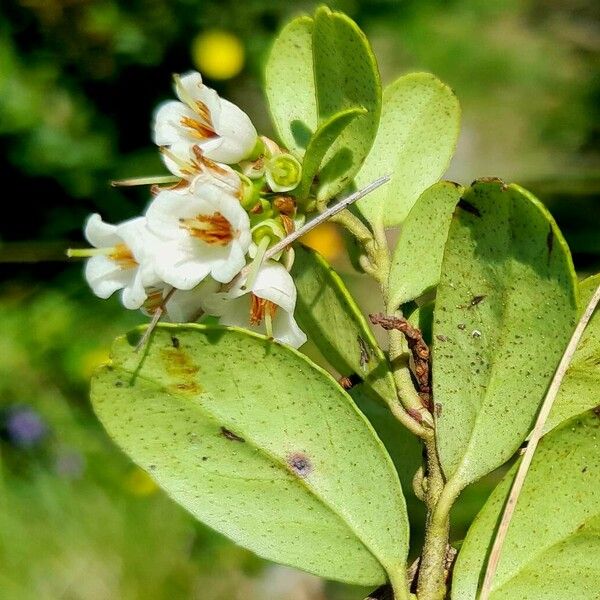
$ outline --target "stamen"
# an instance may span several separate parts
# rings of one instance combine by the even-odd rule
[[[272,305],[265,308],[265,324],[266,334],[268,338],[273,338],[273,327],[271,310],[271,306],[274,306],[273,314],[276,310],[277,306],[271,302],[267,301],[268,305]]]
[[[197,163],[201,171],[203,167],[204,168],[220,175],[227,175],[227,171],[221,166],[217,163],[205,156],[201,149],[198,145],[193,145],[192,150],[195,156]]]
[[[123,244],[119,244],[113,248],[113,252],[108,255],[110,259],[118,263],[121,268],[125,269],[137,267],[139,265],[135,259],[131,250],[127,245]]]
[[[192,218],[183,218],[179,219],[182,228],[186,229],[191,236],[199,239],[209,244],[213,244],[225,246],[233,240],[234,236],[234,231],[229,221],[219,212],[216,212],[211,215],[204,215],[200,214]]]
[[[178,156],[172,152],[169,148],[165,146],[161,146],[159,149],[160,152],[174,162],[180,169],[183,175],[194,175],[199,172],[198,166],[192,161],[187,161]],[[179,178],[176,179],[179,181]]]
[[[267,334],[272,338],[272,320],[276,313],[278,308],[276,304],[268,300],[259,297],[254,294],[251,294],[250,319],[250,324],[252,325],[259,326],[262,322],[264,318],[267,329]]]
[[[143,308],[149,315],[153,315],[159,307],[161,307],[163,303],[163,289],[159,288],[151,288],[146,290],[147,294],[147,298],[143,304]]]
[[[191,117],[183,116],[180,120],[180,124],[185,127],[189,129],[194,136],[201,140],[209,139],[210,138],[218,136],[212,127],[212,126],[203,123]]]

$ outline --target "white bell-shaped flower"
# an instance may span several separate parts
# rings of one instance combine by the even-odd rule
[[[153,132],[156,145],[170,147],[173,153],[183,154],[182,159],[186,160],[190,153],[184,149],[198,144],[205,156],[213,160],[233,165],[249,157],[256,145],[258,138],[257,133],[249,117],[237,106],[225,99],[219,97],[217,92],[203,84],[201,76],[198,72],[189,72],[175,79],[175,91],[180,101],[167,101],[160,105],[155,112]],[[171,168],[173,163],[167,162],[167,167]]]
[[[149,230],[164,241],[154,258],[154,267],[161,280],[180,290],[191,290],[210,274],[216,281],[224,283],[231,281],[245,265],[245,256],[251,242],[250,224],[248,215],[241,206],[238,199],[222,187],[196,180],[190,187],[183,190],[165,190],[159,193],[149,206],[146,214]]]
[[[294,312],[296,301],[296,290],[292,277],[282,265],[273,261],[268,261],[260,267],[250,288],[246,290],[246,279],[241,279],[227,292],[217,292],[206,296],[203,300],[204,309],[208,313],[219,317],[222,324],[241,327],[267,335],[278,341],[297,348],[306,342],[306,335],[299,327],[294,318]]]
[[[99,214],[93,214],[88,218],[85,228],[85,236],[95,249],[70,251],[70,256],[85,256],[89,257],[85,267],[85,278],[96,296],[106,299],[116,291],[122,289],[122,303],[128,309],[139,309],[146,299],[146,288],[159,282],[152,265],[152,256],[159,241],[149,231],[146,226],[146,219],[142,217],[135,218],[116,225],[104,223]]]

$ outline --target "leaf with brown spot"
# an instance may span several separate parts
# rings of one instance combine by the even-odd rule
[[[432,361],[433,399],[443,405],[443,412],[436,417],[439,454],[445,474],[457,491],[498,467],[512,456],[529,432],[547,387],[563,353],[576,321],[577,305],[576,278],[568,246],[551,216],[540,202],[520,187],[492,180],[477,183],[462,196],[476,211],[455,211],[446,245],[434,311]],[[549,261],[546,244],[549,227],[554,231],[554,247]]]
[[[393,464],[371,426],[336,380],[296,351],[246,331],[216,326],[185,325],[158,325],[142,359],[122,337],[116,340],[112,350],[112,364],[99,370],[92,383],[92,401],[97,414],[111,436],[176,501],[203,522],[265,558],[348,583],[373,586],[392,580],[398,600],[408,599],[405,571],[408,541],[408,525],[403,495]],[[197,383],[198,390],[177,388],[185,380]],[[115,381],[132,381],[128,387],[115,388]],[[179,348],[173,348],[173,336],[179,340]]]

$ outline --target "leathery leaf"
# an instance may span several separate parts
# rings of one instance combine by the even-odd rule
[[[407,554],[408,528],[404,499],[393,464],[370,425],[339,385],[325,372],[293,349],[245,331],[217,326],[184,325],[160,325],[143,356],[133,351],[140,332],[115,340],[111,362],[99,370],[92,383],[92,399],[96,413],[114,440],[176,501],[203,522],[265,558],[312,572],[321,576],[355,584],[376,585],[390,578],[399,598],[406,599],[405,563]]]
[[[474,184],[459,202],[451,223],[437,291],[433,325],[433,386],[439,454],[446,476],[458,490],[504,463],[518,448],[529,432],[551,378],[570,338],[577,317],[577,291],[575,275],[569,250],[553,219],[540,202],[522,188],[495,180],[482,180]]]
[[[597,414],[590,412],[567,421],[542,439],[532,462],[509,529],[491,591],[490,600],[555,600],[565,598],[573,600],[589,600],[597,597],[600,586],[600,572],[598,568],[600,545],[600,421]],[[452,595],[453,600],[475,600],[489,550],[518,465],[514,465],[492,494],[472,525],[460,550],[454,571]]]
[[[546,433],[568,418],[584,412],[600,404],[600,310],[596,310],[583,335],[564,378],[554,405],[545,426]],[[589,277],[581,282],[579,287],[581,296],[580,311],[583,312],[600,283],[600,274]]]
[[[300,325],[330,364],[344,377],[349,378],[354,385],[359,387],[371,395],[388,402],[396,399],[395,387],[388,361],[378,344],[368,324],[344,283],[332,267],[315,251],[300,245],[296,250],[296,256],[292,272],[296,284],[298,297],[296,311],[296,316]]]

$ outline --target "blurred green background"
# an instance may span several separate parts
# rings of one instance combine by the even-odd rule
[[[292,15],[313,10],[315,3],[268,0],[220,1],[196,0],[4,0],[0,6],[0,133],[4,212],[0,224],[0,593],[2,599],[149,599],[342,600],[364,597],[364,590],[351,589],[267,564],[195,522],[167,498],[114,447],[95,420],[87,398],[89,375],[106,356],[111,339],[143,318],[120,307],[116,299],[104,302],[93,297],[81,278],[81,265],[62,261],[65,247],[82,243],[81,228],[85,215],[96,210],[113,223],[141,212],[148,199],[146,190],[111,189],[109,180],[164,171],[150,139],[150,118],[155,104],[171,95],[170,74],[199,67],[208,83],[246,110],[262,133],[272,133],[261,88],[262,66],[275,33]],[[409,70],[430,70],[455,88],[463,108],[463,132],[448,177],[464,184],[479,176],[497,176],[529,186],[547,204],[565,232],[581,275],[600,270],[600,4],[592,0],[345,0],[329,4],[352,15],[373,42],[385,83]],[[350,272],[337,229],[326,226],[309,240],[339,266],[359,298],[367,298],[364,279]],[[494,475],[465,493],[455,512],[455,539],[459,539],[494,482]]]

